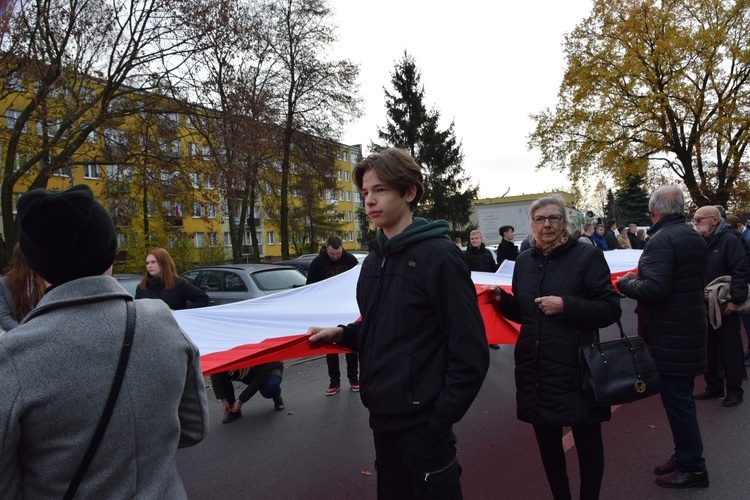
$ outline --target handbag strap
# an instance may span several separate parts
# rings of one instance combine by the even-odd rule
[[[594,329],[592,337],[592,345],[596,345],[600,344],[599,329]],[[621,338],[628,339],[625,333],[620,319],[619,318],[615,321],[619,329]],[[580,333],[579,335],[579,342],[583,345],[582,339],[580,339]]]
[[[110,421],[122,384],[128,363],[134,335],[136,316],[134,300],[126,300],[127,314],[126,330],[118,364],[107,401],[102,415],[86,452],[78,467],[74,477],[69,486],[63,498],[69,500],[73,498],[95,455]]]

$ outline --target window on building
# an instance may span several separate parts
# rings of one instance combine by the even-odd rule
[[[216,204],[212,203],[209,203],[205,205],[206,211],[206,217],[210,219],[215,219],[216,217]]]
[[[189,175],[191,183],[192,188],[197,189],[201,188],[200,187],[200,183],[199,174],[192,172]]]
[[[198,144],[193,142],[189,142],[188,144],[188,148],[189,156],[195,158],[199,157],[200,155],[200,148]]]
[[[54,137],[58,132],[60,128],[61,124],[61,120],[55,120],[51,122],[44,122],[40,120],[36,121],[37,127],[37,134],[40,136],[44,135],[44,129],[47,128],[47,137]]]
[[[203,248],[205,245],[205,233],[201,232],[196,232],[194,236],[194,244],[196,248]]]
[[[86,142],[93,144],[97,144],[98,142],[98,135],[96,131],[97,130],[91,130],[88,134],[86,138]],[[80,127],[81,129],[85,129],[88,125],[87,123],[82,123]]]
[[[355,191],[353,195],[353,201],[356,203],[361,203],[361,195],[359,191]]]
[[[107,175],[108,179],[115,181],[132,181],[133,177],[133,170],[131,166],[125,165],[107,165]]]
[[[223,235],[223,245],[226,247],[232,247],[232,241],[230,232],[224,232]]]
[[[349,160],[349,153],[346,151],[344,151],[344,161],[348,162]]]
[[[17,122],[21,115],[21,111],[11,109],[7,109],[5,114],[6,120],[6,128],[11,129],[15,129]],[[27,132],[27,124],[24,124],[22,131],[23,133]]]
[[[18,200],[22,193],[13,193],[12,212],[13,214],[17,214],[17,204]]]
[[[218,233],[216,232],[208,232],[208,243],[209,247],[217,247],[218,245]]]
[[[193,202],[193,218],[199,218],[203,217],[203,212],[201,203],[197,202]]]
[[[222,203],[221,206],[221,216],[223,220],[225,220],[229,218],[229,208],[227,203]]]
[[[343,190],[339,190],[339,200],[342,201],[345,199],[344,192]]]
[[[272,231],[268,231],[267,234],[267,241],[269,245],[274,245],[275,243],[275,233]]]
[[[83,166],[83,179],[101,179],[102,175],[101,167],[95,163],[88,163]]]
[[[351,191],[346,191],[346,201],[349,202],[351,201]]]
[[[354,237],[354,233],[355,232],[351,231],[349,233],[349,240],[353,242],[355,241]]]
[[[118,246],[126,246],[127,244],[127,238],[126,234],[122,233],[117,233],[116,235]]]
[[[209,174],[204,174],[204,188],[208,190],[214,190],[215,188],[215,180],[213,175]]]
[[[53,171],[52,175],[55,177],[63,177],[68,178],[72,177],[72,168],[70,167],[62,167]]]
[[[339,181],[343,180],[343,171],[341,170],[337,170],[338,175],[338,179]]]
[[[358,162],[359,156],[357,153],[352,152],[351,155],[351,163],[357,164],[356,163]]]
[[[345,180],[346,182],[350,182],[350,173],[349,171],[345,171]]]
[[[352,211],[348,211],[347,214],[347,219],[348,221],[352,221],[353,213]]]
[[[206,160],[211,160],[212,158],[211,150],[210,146],[206,145],[202,145],[202,151],[203,159]]]

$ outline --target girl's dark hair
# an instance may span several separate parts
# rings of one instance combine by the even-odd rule
[[[10,261],[10,269],[5,276],[5,285],[13,300],[14,306],[11,312],[13,318],[19,322],[23,319],[40,300],[45,289],[45,285],[43,280],[31,270],[23,253],[19,244],[16,244],[12,253]]]

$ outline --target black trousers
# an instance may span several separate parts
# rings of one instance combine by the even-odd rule
[[[604,451],[600,423],[571,427],[576,447],[579,462],[580,478],[580,500],[595,500],[599,498],[604,468]],[[563,426],[534,425],[534,430],[548,482],[555,500],[571,500],[571,496],[567,471],[565,452],[562,441],[563,433]]]
[[[744,353],[741,335],[741,323],[739,314],[730,314],[722,317],[722,325],[719,329],[715,330],[709,326],[707,340],[707,370],[704,377],[709,392],[720,394],[724,393],[728,396],[733,396],[743,399],[742,378],[744,371]]]
[[[377,487],[377,496],[379,500],[460,500],[462,496],[460,481],[461,469],[456,456],[456,438],[452,431],[441,437],[426,429],[426,424],[416,428],[393,432],[383,432],[373,431],[376,455]]]

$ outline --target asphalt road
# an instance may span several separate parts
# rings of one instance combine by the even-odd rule
[[[232,424],[221,424],[221,407],[208,390],[211,421],[208,438],[197,446],[178,451],[178,467],[190,499],[375,499],[374,451],[365,408],[345,383],[340,394],[328,397],[324,395],[328,382],[324,358],[288,362],[282,385],[286,410],[274,413],[272,401],[256,396],[243,406],[243,417]],[[606,465],[601,499],[750,499],[750,400],[737,408],[723,408],[718,401],[697,401],[711,485],[708,489],[666,490],[655,486],[652,467],[668,458],[674,446],[659,396],[616,408],[611,421],[603,425]],[[500,350],[490,350],[491,366],[481,391],[465,418],[456,427],[459,459],[463,468],[462,482],[465,499],[551,499],[531,426],[516,419],[513,380],[513,346],[502,346]],[[567,453],[573,498],[578,496],[578,465],[574,446]],[[635,333],[634,302],[623,299],[623,324],[627,332]],[[703,390],[702,376],[696,380],[697,391]],[[615,334],[611,328],[605,335]]]

